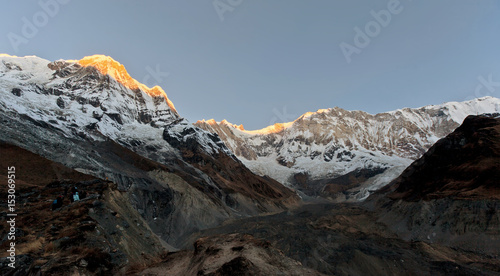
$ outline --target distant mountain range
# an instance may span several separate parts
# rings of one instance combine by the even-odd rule
[[[419,108],[406,108],[374,115],[361,111],[348,111],[337,107],[304,114],[293,122],[273,125],[257,131],[245,131],[243,127],[232,124],[226,121],[218,122],[211,120],[196,121],[195,125],[218,135],[232,152],[257,175],[266,175],[277,180],[287,186],[301,191],[307,195],[330,197],[338,201],[351,200],[363,200],[373,191],[388,183],[397,176],[414,160],[418,158],[437,141],[453,131],[469,115],[500,112],[500,99],[488,97],[462,102],[452,102],[439,105],[432,105]]]

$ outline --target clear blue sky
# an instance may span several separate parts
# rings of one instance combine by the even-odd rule
[[[181,115],[193,122],[199,119],[226,119],[232,123],[243,124],[248,129],[262,128],[272,123],[292,120],[305,112],[336,106],[376,113],[404,107],[415,107],[487,95],[500,97],[500,84],[474,91],[481,83],[478,76],[500,83],[500,1],[491,0],[401,1],[389,23],[374,30],[372,11],[388,10],[389,0],[342,1],[326,0],[217,0],[221,9],[232,3],[231,10],[222,13],[223,22],[214,7],[214,0],[160,1],[132,1],[114,0],[86,1],[40,0],[44,3],[58,3],[58,10],[48,16],[38,1],[3,1],[0,13],[0,52],[21,56],[36,55],[50,60],[63,59],[79,59],[87,55],[106,54],[125,65],[130,74],[141,82],[149,73],[147,67],[169,73],[167,78],[148,78],[148,85],[158,84],[163,87]],[[340,47],[342,41],[355,47],[355,26],[364,30],[367,24],[373,28],[369,45],[352,54],[349,64]],[[26,20],[40,26],[26,37],[22,31]],[[24,38],[15,48],[10,41],[9,33]]]

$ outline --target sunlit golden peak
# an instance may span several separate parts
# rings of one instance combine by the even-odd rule
[[[197,121],[197,123],[204,123],[212,126],[219,125],[217,126],[224,125],[225,125],[232,128],[238,129],[242,131],[246,131],[245,130],[242,124],[238,125],[232,124],[226,120],[225,119],[220,122],[218,122],[213,119],[205,120],[204,119],[202,120]]]
[[[119,82],[125,86],[131,89],[143,88],[140,83],[138,82],[130,76],[123,65],[108,56],[102,55],[94,55],[92,56],[88,56],[76,62],[84,67],[91,66],[98,70],[104,75],[108,75],[112,77]],[[148,92],[150,89],[144,85],[143,86],[148,89],[144,92]]]
[[[194,124],[201,124],[199,123],[203,124],[204,123],[210,125],[217,125],[217,122],[213,119],[208,119],[210,120],[201,119],[203,120],[199,120]]]
[[[259,130],[247,131],[245,131],[246,133],[251,134],[268,134],[277,133],[282,131],[287,128],[289,128],[292,124],[293,126],[293,122],[289,122],[285,123],[277,123],[275,124]]]
[[[238,129],[242,131],[246,131],[245,130],[242,124],[238,125],[233,124],[224,119],[224,120],[221,121],[221,124],[224,124],[230,127]]]
[[[217,123],[214,119],[210,119],[206,121],[204,119],[203,122],[205,122],[210,125],[216,125]]]
[[[314,114],[317,114],[314,112],[308,112],[304,113],[301,117],[306,118]]]
[[[159,86],[155,86],[150,88],[134,79],[130,76],[123,65],[116,61],[112,58],[108,56],[102,55],[92,55],[76,61],[72,60],[68,60],[68,62],[75,62],[79,64],[84,67],[91,66],[95,68],[104,75],[108,75],[126,87],[130,89],[139,89],[152,97],[163,96],[167,102],[168,106],[175,112],[177,112],[172,102],[168,98],[166,94],[163,89]]]

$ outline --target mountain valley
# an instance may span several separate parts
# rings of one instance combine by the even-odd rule
[[[256,131],[249,131],[225,121],[203,120],[193,124],[181,116],[161,87],[150,88],[132,78],[123,65],[107,56],[97,55],[77,60],[49,61],[35,56],[17,57],[1,54],[0,59],[0,148],[3,184],[8,182],[7,167],[16,167],[17,256],[15,271],[8,267],[7,189],[0,192],[2,210],[0,270],[3,275],[331,275],[497,275],[500,271],[500,185],[500,99],[488,97],[411,109],[407,108],[373,115],[360,111],[348,111],[337,107],[304,114],[293,122],[278,124]],[[76,202],[69,201],[68,190],[76,187],[89,195]],[[50,211],[53,200],[64,194],[62,207]]]

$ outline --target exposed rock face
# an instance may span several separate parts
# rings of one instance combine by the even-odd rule
[[[462,123],[467,114],[500,112],[500,99],[488,97],[461,103],[450,103],[413,109],[406,108],[390,112],[373,115],[360,111],[349,111],[338,108],[325,109],[312,113],[306,113],[293,122],[271,126],[257,131],[244,131],[241,126],[232,125],[226,121],[218,123],[213,120],[205,121],[198,121],[195,125],[217,134],[238,158],[254,172],[260,175],[267,175],[286,185],[296,188],[310,195],[331,196],[339,200],[352,199],[365,199],[373,191],[388,183],[397,176],[414,160],[418,158],[438,140],[451,132]],[[339,186],[339,182],[333,180],[355,174],[360,172],[370,172],[362,182],[359,178]],[[297,178],[306,177],[302,182],[297,182]]]
[[[184,275],[188,276],[205,275],[264,275],[319,275],[324,275],[314,270],[303,267],[301,263],[287,257],[280,251],[274,248],[269,242],[256,239],[249,235],[239,234],[229,234],[202,238],[196,241],[194,245],[194,251],[182,251],[168,256],[164,262],[143,271],[138,275]]]
[[[498,115],[470,116],[465,119],[463,124],[452,133],[439,141],[425,154],[417,160],[389,185],[369,198],[367,203],[375,203],[380,213],[380,220],[388,225],[403,238],[410,240],[426,240],[486,254],[497,254],[500,246],[500,119]]]
[[[61,61],[51,62],[35,57],[18,58],[2,55],[0,59],[0,121],[2,125],[0,140],[29,150],[42,156],[89,175],[114,182],[155,233],[171,245],[177,246],[182,236],[201,229],[215,226],[230,218],[284,210],[287,206],[294,206],[299,200],[295,193],[273,180],[257,176],[244,167],[217,136],[193,126],[179,115],[161,88],[149,88],[137,82],[128,75],[122,65],[108,57],[98,56],[78,61]],[[14,89],[19,89],[21,93],[10,93]]]

